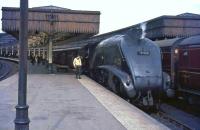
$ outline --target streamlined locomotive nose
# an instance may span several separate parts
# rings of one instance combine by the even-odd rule
[[[137,90],[143,91],[152,90],[160,89],[160,88],[162,85],[162,77],[156,76],[136,76],[135,79],[136,83],[135,81],[135,86],[137,86]]]
[[[138,90],[142,91],[155,90],[159,90],[162,86],[162,74],[161,69],[159,73],[158,69],[160,68],[151,66],[146,65],[146,67],[142,72],[142,68],[140,72],[143,74],[140,77],[138,73],[138,76],[135,76],[135,83],[137,87]],[[147,62],[146,64],[148,64]]]
[[[123,44],[121,47],[125,57],[126,57],[128,66],[129,66],[132,77],[133,82],[136,89],[141,92],[145,92],[151,90],[158,90],[162,88],[162,70],[161,65],[162,67],[161,61],[160,50],[158,46],[156,45],[150,40],[143,38],[145,39],[141,39],[133,41],[129,40],[125,40],[124,44],[122,43]]]

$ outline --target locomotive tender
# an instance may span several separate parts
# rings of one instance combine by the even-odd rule
[[[194,36],[185,38],[177,38],[165,40],[157,41],[155,42],[161,47],[163,58],[162,57],[163,66],[163,70],[169,74],[171,75],[171,85],[176,91],[178,95],[180,94],[191,101],[191,99],[195,99],[198,98],[199,100],[200,92],[200,81],[199,83],[200,77],[200,59],[199,61],[200,53],[200,35],[196,35],[198,36]]]

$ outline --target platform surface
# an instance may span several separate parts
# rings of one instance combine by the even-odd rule
[[[164,130],[168,128],[158,122],[142,112],[130,104],[101,86],[84,76],[79,80],[75,79],[74,75],[66,74],[32,74],[28,76],[28,94],[29,116],[31,121],[30,124],[30,130],[67,130],[65,129],[74,130],[123,130],[127,129],[148,130],[152,130],[159,129]],[[13,121],[15,117],[15,106],[17,102],[17,86],[18,75],[16,74],[11,77],[7,79],[0,82],[0,130],[14,130],[14,125]]]

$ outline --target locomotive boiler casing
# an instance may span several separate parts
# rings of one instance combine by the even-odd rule
[[[119,78],[122,82],[126,93],[129,98],[132,98],[140,93],[141,94],[145,94],[149,91],[158,91],[162,90],[162,70],[160,50],[158,46],[152,41],[146,38],[141,39],[129,36],[131,35],[118,35],[105,40],[98,44],[96,48],[93,56],[90,62],[90,71],[100,67],[105,69],[109,71]]]

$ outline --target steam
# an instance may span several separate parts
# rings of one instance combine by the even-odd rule
[[[145,33],[146,29],[146,24],[148,23],[144,22],[146,23],[141,23],[140,27],[142,30],[141,40],[142,39],[144,39],[146,35],[146,31]]]

